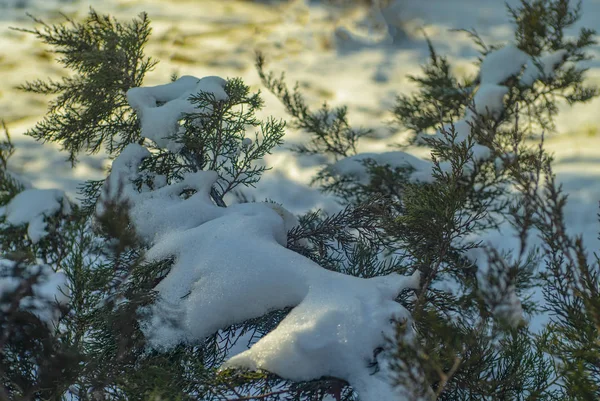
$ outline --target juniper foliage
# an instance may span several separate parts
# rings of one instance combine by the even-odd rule
[[[521,0],[521,6],[507,10],[515,23],[515,44],[534,58],[550,51],[565,50],[565,57],[552,74],[526,86],[515,76],[502,83],[508,90],[502,114],[477,114],[467,139],[461,141],[455,124],[468,112],[476,112],[472,100],[481,83],[478,76],[458,77],[430,42],[430,61],[415,78],[419,90],[413,95],[399,97],[394,110],[398,124],[411,133],[414,145],[430,147],[434,180],[424,183],[411,180],[412,167],[395,167],[367,159],[363,162],[369,180],[333,173],[332,164],[357,154],[360,139],[370,131],[351,126],[346,107],[312,109],[297,87],[290,91],[283,77],[267,72],[264,55],[257,55],[257,70],[265,86],[279,98],[290,115],[291,125],[311,135],[306,145],[294,149],[299,153],[325,155],[329,160],[314,181],[338,200],[345,208],[332,216],[316,210],[300,217],[300,224],[288,233],[288,247],[331,270],[366,278],[397,272],[401,274],[422,273],[418,292],[405,291],[396,299],[412,313],[412,321],[397,322],[395,335],[386,345],[395,381],[409,399],[472,400],[591,400],[600,397],[599,301],[599,259],[590,256],[583,239],[566,233],[564,213],[566,198],[552,173],[551,157],[531,140],[540,129],[552,129],[559,99],[573,104],[591,99],[598,92],[584,84],[584,71],[563,62],[584,60],[595,33],[584,28],[574,40],[564,32],[580,18],[580,6],[567,0]],[[71,214],[46,217],[48,235],[35,244],[27,235],[26,226],[12,226],[0,215],[1,278],[15,278],[20,284],[0,301],[0,375],[3,386],[0,399],[145,400],[149,398],[219,400],[321,400],[332,396],[338,400],[357,400],[350,385],[333,376],[299,384],[263,371],[218,370],[231,348],[249,333],[251,344],[272,330],[290,311],[285,308],[214,333],[201,344],[182,344],[167,352],[149,350],[140,328],[139,316],[155,299],[154,287],[168,272],[174,260],[145,261],[147,245],[137,236],[129,219],[129,205],[119,189],[96,180],[81,187],[82,205],[73,204]],[[264,104],[240,79],[229,79],[225,86],[226,102],[205,91],[189,98],[202,112],[184,115],[172,140],[181,146],[166,151],[141,138],[139,119],[127,103],[125,91],[139,85],[155,63],[142,52],[151,30],[146,15],[125,24],[92,11],[86,21],[50,26],[37,19],[43,28],[29,31],[60,53],[59,61],[76,74],[62,81],[37,81],[24,85],[24,90],[55,95],[46,118],[28,133],[38,140],[60,142],[74,163],[78,153],[105,150],[114,157],[129,143],[143,143],[153,151],[140,167],[148,176],[137,184],[153,187],[152,174],[163,174],[169,183],[180,181],[185,173],[213,169],[220,176],[210,195],[216,204],[226,208],[226,195],[257,182],[267,167],[259,161],[282,141],[286,124],[276,119],[260,120],[255,114]],[[66,272],[70,286],[70,303],[57,309],[58,321],[50,325],[19,304],[40,278],[30,267],[39,264]],[[5,206],[24,188],[6,169],[13,148],[8,135],[0,145],[0,206]],[[550,323],[538,334],[505,311],[513,293],[519,296],[525,314],[550,313]],[[520,245],[510,253],[502,252],[478,238],[509,222]],[[499,46],[487,46],[476,32],[469,32],[484,57]],[[544,304],[529,298],[533,289],[543,287]],[[474,157],[477,145],[489,148],[488,157]],[[541,236],[542,244],[538,249],[528,243],[532,234]],[[373,371],[380,369],[376,349],[371,362]],[[439,136],[422,136],[438,127]]]
[[[515,46],[534,57],[562,49],[566,54],[552,77],[544,75],[532,85],[523,85],[518,74],[501,83],[509,88],[501,115],[480,115],[469,125],[471,134],[461,142],[454,125],[466,112],[474,112],[473,97],[480,83],[479,76],[457,77],[447,59],[439,55],[430,41],[430,62],[423,67],[422,75],[410,78],[420,88],[414,95],[400,96],[393,111],[400,126],[413,134],[411,144],[430,147],[434,169],[434,183],[415,183],[410,179],[411,167],[393,167],[368,158],[362,162],[370,177],[367,183],[355,176],[335,174],[330,166],[325,166],[315,180],[323,190],[339,197],[349,208],[366,205],[374,198],[383,199],[389,207],[384,215],[381,234],[385,250],[398,256],[397,272],[417,268],[422,274],[421,288],[415,298],[403,299],[415,319],[411,328],[399,323],[396,337],[389,342],[396,351],[393,363],[398,384],[413,390],[408,399],[432,398],[448,400],[519,399],[597,399],[598,368],[595,342],[599,336],[592,299],[598,288],[598,263],[589,264],[582,238],[568,237],[562,210],[566,200],[553,178],[551,159],[542,147],[532,146],[531,137],[542,130],[552,130],[559,100],[571,103],[584,102],[597,95],[597,89],[584,84],[585,71],[564,61],[578,62],[588,57],[584,49],[595,43],[594,31],[584,28],[574,40],[564,34],[581,16],[581,5],[566,1],[523,1],[519,7],[507,9],[515,22]],[[355,154],[357,143],[352,135],[340,135],[340,126],[352,133],[345,113],[332,112],[327,105],[315,111],[310,111],[298,89],[288,90],[284,78],[265,72],[264,56],[258,55],[257,66],[264,84],[280,99],[292,117],[292,124],[310,133],[312,142],[320,145],[319,152],[331,155],[331,161]],[[514,327],[500,313],[507,291],[511,286],[519,294],[524,311],[531,316],[542,311],[551,313],[551,322],[542,334],[532,333],[523,321]],[[478,234],[498,229],[505,220],[515,227],[521,246],[508,255],[478,241]],[[478,277],[479,267],[467,256],[480,248],[488,267],[484,277]],[[467,31],[481,51],[483,57],[502,46],[487,46],[475,31]],[[527,297],[536,286],[543,286],[546,304],[540,305]],[[531,232],[540,234],[544,243],[539,249],[528,246],[527,239]],[[490,148],[489,158],[475,158],[474,149],[479,143]],[[431,137],[422,134],[437,128],[440,135]],[[416,330],[416,340],[405,337],[412,330]],[[453,283],[451,291],[443,289],[447,282]],[[542,261],[546,268],[536,268]]]
[[[69,154],[69,159],[74,165],[78,152],[97,153],[104,146],[110,155],[116,155],[129,143],[139,140],[140,136],[137,120],[128,105],[125,95],[128,89],[141,86],[145,75],[157,63],[144,55],[143,50],[151,32],[147,15],[143,13],[129,23],[123,24],[108,16],[102,16],[91,10],[85,22],[77,22],[65,16],[66,23],[58,25],[48,25],[44,21],[31,17],[42,28],[17,30],[32,34],[44,43],[51,46],[53,52],[59,55],[57,61],[67,69],[77,74],[58,80],[36,80],[25,84],[20,88],[29,92],[56,96],[50,103],[47,116],[27,133],[34,138],[41,141],[58,142]]]

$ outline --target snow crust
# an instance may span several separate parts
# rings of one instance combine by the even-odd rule
[[[294,307],[280,325],[248,350],[230,359],[224,366],[267,370],[292,380],[309,380],[328,375],[348,380],[365,401],[391,399],[397,395],[383,370],[374,376],[369,365],[374,349],[385,344],[385,334],[393,330],[392,319],[410,319],[409,313],[394,300],[404,288],[417,288],[419,276],[403,277],[396,274],[370,279],[362,279],[326,270],[305,257],[286,248],[288,230],[297,224],[297,219],[282,207],[271,203],[246,203],[224,208],[214,205],[210,197],[210,190],[217,178],[216,172],[204,171],[186,175],[182,181],[151,190],[143,187],[140,193],[130,183],[141,174],[136,171],[146,150],[138,144],[131,144],[114,161],[109,183],[119,176],[122,189],[120,193],[131,205],[130,216],[139,236],[151,246],[145,257],[150,262],[171,257],[175,260],[171,270],[155,288],[158,294],[157,303],[142,312],[145,317],[140,325],[151,347],[165,351],[181,343],[197,343],[218,330],[277,309]],[[197,192],[185,200],[180,196],[184,189],[192,189]]]
[[[229,98],[224,89],[226,81],[219,77],[211,76],[200,79],[192,76],[184,76],[171,83],[150,87],[139,87],[130,89],[127,93],[127,98],[130,105],[137,112],[141,122],[142,136],[152,140],[160,147],[175,151],[179,145],[171,137],[178,132],[178,122],[185,114],[194,113],[207,113],[211,111],[207,108],[200,108],[190,102],[189,98],[201,92],[211,93],[217,101],[224,101]]]
[[[65,215],[71,213],[71,206],[63,191],[55,189],[26,189],[15,196],[6,206],[5,213],[6,222],[12,225],[17,226],[27,224],[27,233],[33,243],[37,243],[48,234],[46,230],[47,226],[45,218],[60,212]]]
[[[16,296],[15,292],[20,291],[27,293],[27,280],[34,276],[38,277],[31,287],[30,295],[23,295],[19,303],[19,309],[28,311],[35,315],[44,323],[50,326],[55,325],[60,314],[59,307],[67,304],[69,300],[68,278],[64,272],[60,271],[54,272],[50,266],[44,265],[38,265],[18,266],[24,269],[19,275],[15,275],[15,261],[0,259],[0,312],[7,313],[11,307],[12,299]]]

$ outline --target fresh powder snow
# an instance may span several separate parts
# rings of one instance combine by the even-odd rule
[[[521,83],[526,86],[531,86],[536,81],[540,79],[553,77],[556,68],[564,61],[567,54],[566,50],[562,49],[555,52],[547,52],[543,54],[538,58],[530,58],[527,63],[525,70],[521,78]]]
[[[492,51],[487,54],[483,60],[480,67],[480,80],[482,85],[491,84],[499,85],[503,83],[509,78],[519,74],[524,65],[530,60],[530,56],[512,44],[510,44],[500,49]]]

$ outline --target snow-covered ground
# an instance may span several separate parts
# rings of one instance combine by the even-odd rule
[[[202,76],[240,77],[257,89],[261,87],[254,65],[254,51],[259,50],[265,53],[272,71],[285,71],[290,84],[297,81],[309,100],[317,106],[324,101],[334,105],[349,105],[350,122],[375,129],[376,135],[361,142],[362,152],[384,152],[402,136],[390,127],[391,109],[397,94],[409,92],[414,88],[407,78],[407,74],[417,74],[428,56],[423,31],[431,38],[439,53],[447,55],[459,73],[474,71],[473,63],[477,54],[471,41],[465,34],[449,31],[455,28],[475,28],[488,43],[507,43],[513,35],[503,0],[397,0],[395,25],[402,28],[394,44],[382,44],[377,32],[369,32],[357,22],[364,21],[361,8],[336,9],[308,0],[269,2],[226,0],[99,0],[95,1],[37,0],[0,0],[0,118],[6,119],[18,149],[11,166],[39,188],[61,188],[74,196],[78,184],[86,179],[104,177],[108,163],[102,155],[84,156],[74,170],[55,144],[37,144],[21,134],[44,114],[47,99],[19,92],[14,87],[28,79],[62,76],[65,72],[53,61],[53,56],[30,35],[15,31],[8,27],[33,27],[32,22],[25,17],[27,11],[52,23],[60,20],[59,11],[73,18],[84,17],[90,5],[100,11],[128,20],[143,10],[150,15],[154,32],[147,49],[161,63],[147,77],[146,85],[166,83],[171,74]],[[600,99],[572,108],[564,106],[558,118],[557,133],[550,135],[547,145],[556,155],[555,169],[569,194],[571,202],[567,210],[569,225],[574,232],[581,232],[592,247],[598,249],[596,214],[600,195]],[[307,185],[318,167],[316,158],[299,157],[288,150],[289,145],[301,143],[308,139],[305,134],[290,129],[284,146],[265,160],[272,168],[254,190],[247,191],[248,197],[260,200],[271,198],[295,213],[302,213],[312,208],[335,209],[335,202]],[[583,0],[583,18],[580,25],[600,30],[600,0]],[[264,114],[286,118],[283,108],[274,97],[263,91],[267,106]],[[588,62],[590,82],[600,84],[600,46],[593,49],[596,59]],[[424,156],[422,148],[415,154]]]

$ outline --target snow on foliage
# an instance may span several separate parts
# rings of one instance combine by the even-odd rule
[[[504,109],[504,98],[509,92],[508,86],[502,85],[509,77],[518,76],[524,68],[521,82],[526,85],[532,85],[535,80],[551,76],[559,63],[563,61],[566,53],[564,50],[546,54],[538,59],[533,58],[519,49],[512,43],[500,49],[489,52],[482,61],[480,69],[480,85],[473,98],[472,107],[468,108],[463,119],[443,126],[433,135],[422,133],[418,135],[418,141],[422,141],[426,138],[445,139],[452,136],[455,144],[464,142],[471,137],[472,126],[480,116],[498,117]],[[363,153],[342,159],[332,165],[329,170],[333,175],[342,176],[351,176],[365,186],[371,180],[367,161],[382,166],[386,165],[392,168],[407,167],[414,169],[410,177],[411,181],[429,182],[433,180],[433,163],[415,157],[405,152],[398,151],[381,153]],[[474,159],[484,159],[490,157],[490,148],[475,142],[472,149]],[[452,167],[449,164],[442,162],[440,166],[443,171]]]
[[[497,117],[504,111],[504,98],[509,92],[508,86],[503,85],[510,77],[518,76],[523,72],[521,83],[531,86],[535,80],[551,76],[559,63],[563,61],[566,53],[562,51],[544,55],[536,60],[511,44],[487,54],[481,64],[479,87],[472,100],[472,105],[466,110],[464,118],[453,123],[445,124],[434,134],[419,133],[417,141],[426,142],[426,138],[459,144],[468,140],[472,141],[471,151],[474,161],[492,157],[488,147],[478,143],[472,134],[473,128],[481,117]],[[369,153],[362,153],[339,160],[330,167],[331,174],[339,176],[350,176],[363,185],[368,184],[371,178],[367,161],[378,165],[385,165],[391,168],[406,167],[414,169],[409,176],[411,182],[419,181],[425,183],[432,182],[434,163],[417,158],[405,152],[386,152],[381,154]],[[503,294],[496,294],[495,298],[499,300],[493,312],[511,325],[516,326],[522,321],[522,307],[513,285],[503,289]],[[485,278],[489,271],[487,260],[482,249],[477,249],[478,253],[472,253],[470,257],[478,266],[478,279],[482,288],[488,288]],[[446,161],[440,160],[439,166],[441,171],[448,171],[453,167]],[[471,171],[473,164],[473,160],[464,166],[465,172]]]
[[[23,265],[13,261],[0,259],[0,311],[5,314],[14,307],[13,302],[15,298],[19,298],[18,309],[29,312],[35,315],[43,322],[48,325],[54,325],[60,314],[59,306],[66,305],[69,300],[68,280],[66,275],[61,271],[54,272],[51,267],[44,265]]]
[[[526,63],[532,58],[513,44],[510,44],[498,50],[494,50],[487,54],[481,64],[480,71],[480,79],[482,85],[489,84],[494,84],[496,85],[504,83],[507,79],[518,74]]]
[[[130,143],[113,162],[111,173],[105,184],[105,196],[117,196],[128,202],[131,221],[139,237],[150,246],[145,256],[149,262],[173,258],[171,270],[155,288],[158,296],[154,305],[143,310],[142,329],[151,347],[164,351],[182,343],[196,343],[222,328],[264,315],[271,310],[293,307],[292,311],[276,328],[248,350],[230,359],[225,366],[268,370],[287,379],[308,380],[332,376],[347,380],[366,401],[392,399],[396,394],[383,369],[375,376],[370,365],[374,357],[374,350],[385,345],[385,333],[392,334],[392,319],[410,319],[408,311],[394,300],[403,289],[417,287],[418,276],[405,277],[394,274],[382,277],[363,279],[327,270],[305,257],[286,248],[288,231],[299,221],[281,206],[270,203],[254,203],[236,204],[226,208],[216,206],[210,196],[211,189],[218,177],[215,171],[203,171],[185,174],[181,181],[167,185],[163,177],[154,177],[154,181],[163,183],[151,189],[143,185],[139,191],[133,182],[143,177],[145,182],[149,177],[137,168],[150,151],[139,145]],[[173,83],[150,88],[137,88],[129,91],[128,97],[133,107],[141,111],[142,133],[163,147],[171,147],[168,139],[182,114],[193,110],[186,97],[200,90],[211,89],[219,99],[227,99],[218,77],[198,79],[185,77]]]
[[[60,212],[65,215],[71,213],[71,206],[63,191],[55,189],[27,189],[16,195],[8,204],[4,212],[6,222],[12,225],[17,226],[27,224],[27,233],[33,243],[38,242],[47,235],[45,218]]]
[[[532,84],[539,79],[548,78],[552,77],[557,66],[564,61],[568,50],[562,49],[555,52],[547,52],[543,54],[538,58],[530,58],[527,63],[525,70],[521,78],[521,83],[526,86],[534,85]]]
[[[152,347],[164,350],[183,342],[198,342],[220,329],[263,315],[272,310],[290,307],[295,307],[278,327],[248,350],[232,358],[226,366],[268,370],[283,377],[295,380],[308,380],[326,376],[335,376],[349,381],[365,400],[387,399],[394,392],[383,373],[373,376],[368,364],[373,357],[373,351],[385,343],[384,333],[392,331],[391,319],[409,319],[409,313],[394,300],[401,290],[418,286],[418,276],[404,277],[395,274],[371,279],[362,279],[326,270],[305,257],[286,248],[288,229],[294,225],[294,217],[280,206],[266,203],[248,203],[222,208],[212,204],[209,193],[218,175],[210,170],[186,175],[182,181],[153,190],[137,192],[131,183],[135,178],[134,170],[145,150],[139,145],[132,144],[115,160],[111,174],[130,181],[120,186],[131,206],[130,215],[139,236],[151,246],[146,255],[148,262],[173,257],[174,263],[169,273],[156,287],[159,299],[146,313],[147,318],[142,323],[142,329]],[[186,200],[179,197],[185,188],[197,191]]]
[[[411,180],[415,181],[428,182],[433,181],[432,172],[433,163],[416,157],[408,153],[400,151],[392,151],[394,152],[374,153],[362,153],[342,159],[328,167],[330,171],[333,175],[346,176],[351,176],[358,182],[364,185],[368,184],[370,180],[370,173],[366,167],[368,162],[378,165],[386,165],[392,168],[407,168],[413,170],[410,175]]]
[[[504,109],[503,102],[504,97],[509,91],[508,87],[494,84],[482,84],[477,91],[473,100],[476,114],[483,115],[488,114],[494,116],[498,116],[502,111]]]
[[[196,113],[206,111],[200,109],[189,100],[190,96],[203,92],[211,93],[217,100],[226,101],[228,97],[224,89],[226,81],[219,77],[211,76],[200,79],[192,76],[183,76],[172,83],[159,86],[131,88],[127,93],[128,102],[137,113],[140,118],[143,136],[152,140],[160,147],[175,151],[179,145],[174,142],[171,137],[177,133],[179,120],[187,113]]]

